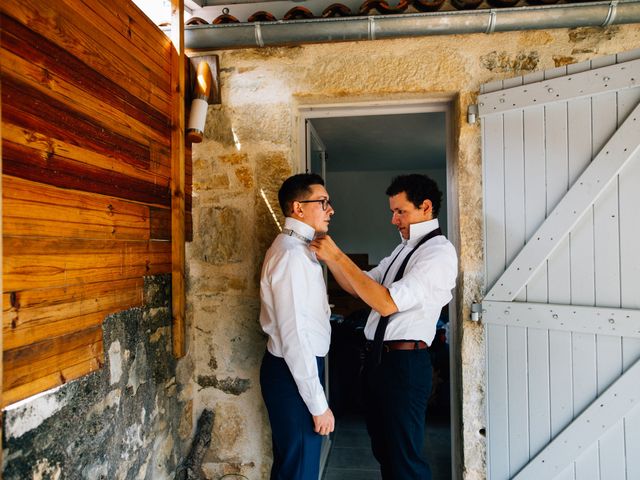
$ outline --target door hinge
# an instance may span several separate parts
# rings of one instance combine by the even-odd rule
[[[471,311],[470,320],[475,322],[479,322],[482,318],[482,305],[481,303],[477,303],[473,302],[471,306]]]
[[[474,124],[476,123],[476,119],[478,115],[478,105],[474,104],[468,105],[467,120],[469,124]]]

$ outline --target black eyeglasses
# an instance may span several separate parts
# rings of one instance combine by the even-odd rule
[[[302,203],[313,203],[320,202],[321,204],[322,210],[325,211],[327,210],[328,206],[332,206],[331,201],[328,199],[319,199],[315,200],[300,200],[297,202]]]

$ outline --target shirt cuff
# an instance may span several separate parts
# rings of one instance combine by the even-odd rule
[[[323,393],[316,396],[316,397],[305,402],[310,412],[313,416],[318,416],[324,413],[328,408],[328,404],[324,393]]]
[[[413,294],[408,286],[401,283],[396,282],[389,287],[389,293],[395,304],[399,312],[405,311],[411,308],[417,303]]]

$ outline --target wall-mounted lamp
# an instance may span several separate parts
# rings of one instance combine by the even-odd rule
[[[192,98],[190,112],[186,130],[186,134],[187,140],[193,143],[200,143],[203,139],[204,131],[208,107],[209,104],[220,103],[219,87],[218,60],[217,56],[204,57],[191,59],[191,65],[195,67],[195,78],[193,82]],[[215,65],[215,73],[211,70],[210,61]],[[197,66],[193,65],[197,62]]]

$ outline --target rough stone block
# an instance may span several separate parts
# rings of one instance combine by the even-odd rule
[[[200,237],[198,243],[202,245],[202,260],[214,264],[222,264],[239,262],[243,260],[243,251],[238,247],[242,245],[241,238],[243,233],[241,229],[241,220],[243,213],[239,208],[223,206],[204,208],[198,215],[198,233]]]

